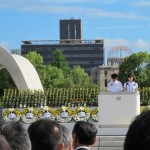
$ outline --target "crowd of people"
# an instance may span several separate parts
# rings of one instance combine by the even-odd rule
[[[138,85],[135,81],[135,77],[133,73],[129,73],[127,77],[128,81],[123,84],[119,81],[118,80],[118,75],[115,73],[111,75],[111,80],[112,81],[108,82],[107,89],[108,92],[117,92],[126,91],[131,92],[138,91]]]
[[[96,126],[93,123],[85,121],[78,121],[74,126],[72,132],[66,127],[65,126],[47,118],[43,118],[33,122],[28,128],[25,128],[24,124],[18,121],[17,122],[11,121],[1,121],[0,124],[0,150],[89,150],[92,145],[96,142],[96,138],[98,130]]]
[[[90,150],[91,146],[95,144],[97,135],[98,129],[93,123],[86,121],[79,121],[75,123],[72,132],[66,127],[65,126],[54,121],[49,119],[44,118],[38,120],[34,122],[28,128],[25,128],[24,124],[18,121],[17,122],[9,121],[1,121],[0,124],[0,150]],[[128,132],[127,132],[124,144],[124,150],[148,150],[150,147],[150,111],[145,111],[136,117],[133,121],[129,127]]]

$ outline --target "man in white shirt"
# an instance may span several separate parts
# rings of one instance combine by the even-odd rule
[[[118,92],[123,91],[123,87],[121,82],[116,79],[118,79],[118,75],[114,73],[114,74],[111,75],[111,80],[108,84],[107,87],[107,91],[110,92]]]

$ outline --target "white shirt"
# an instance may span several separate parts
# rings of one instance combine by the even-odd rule
[[[123,87],[121,82],[117,80],[118,81],[112,82],[114,81],[110,81],[107,86],[107,91],[112,92],[116,92],[123,91]]]
[[[132,92],[136,90],[137,87],[138,89],[138,84],[135,82],[125,82],[124,84],[124,88],[128,91],[132,91]]]

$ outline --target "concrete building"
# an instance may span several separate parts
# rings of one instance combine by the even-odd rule
[[[91,75],[91,68],[96,67],[104,64],[104,43],[103,39],[91,40],[82,40],[82,36],[81,19],[67,19],[65,20],[60,20],[60,40],[34,40],[30,41],[26,40],[27,41],[22,41],[21,50],[21,54],[24,55],[31,51],[35,51],[40,54],[43,58],[44,63],[47,64],[51,63],[53,58],[52,57],[52,53],[56,50],[58,49],[63,50],[65,57],[68,62],[70,67],[72,67],[76,65],[78,65],[85,69],[86,72],[90,75]]]
[[[105,89],[107,87],[107,83],[111,80],[111,74],[115,73],[118,74],[119,72],[119,67],[118,65],[110,66],[106,66],[102,65],[104,66],[99,66],[92,69],[91,72],[91,79],[92,83],[93,83],[97,84],[100,88],[101,89]]]
[[[69,19],[65,20],[60,20],[60,40],[71,39],[82,39],[82,32],[81,23],[81,19]]]
[[[80,42],[77,40],[70,40],[64,39],[66,40],[46,40],[28,41],[22,41],[23,43],[21,46],[21,54],[24,55],[31,51],[35,51],[40,54],[43,58],[44,63],[47,64],[51,63],[52,59],[52,52],[53,52],[58,49],[64,50],[63,51],[65,56],[67,61],[68,61],[70,67],[72,67],[75,65],[79,65],[83,68],[84,68],[86,72],[90,75],[91,74],[91,70],[93,67],[97,67],[104,64],[104,42],[102,39],[98,40],[80,40]]]
[[[96,67],[91,70],[91,79],[92,83],[94,83],[98,85],[101,89],[105,89],[107,87],[107,83],[111,80],[111,74],[115,73],[118,74],[119,72],[119,67],[122,62],[123,62],[125,57],[129,56],[133,53],[128,47],[122,46],[117,46],[110,49],[110,50],[108,54],[107,62],[107,66],[104,65]]]

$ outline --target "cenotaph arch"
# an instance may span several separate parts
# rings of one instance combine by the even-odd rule
[[[43,90],[43,88],[39,77],[34,67],[30,62],[30,61],[23,57],[19,55],[14,54],[10,54],[8,51],[1,47],[0,48],[0,69],[6,68],[7,70],[10,74],[14,82],[19,90],[29,90],[27,89],[34,90]]]

